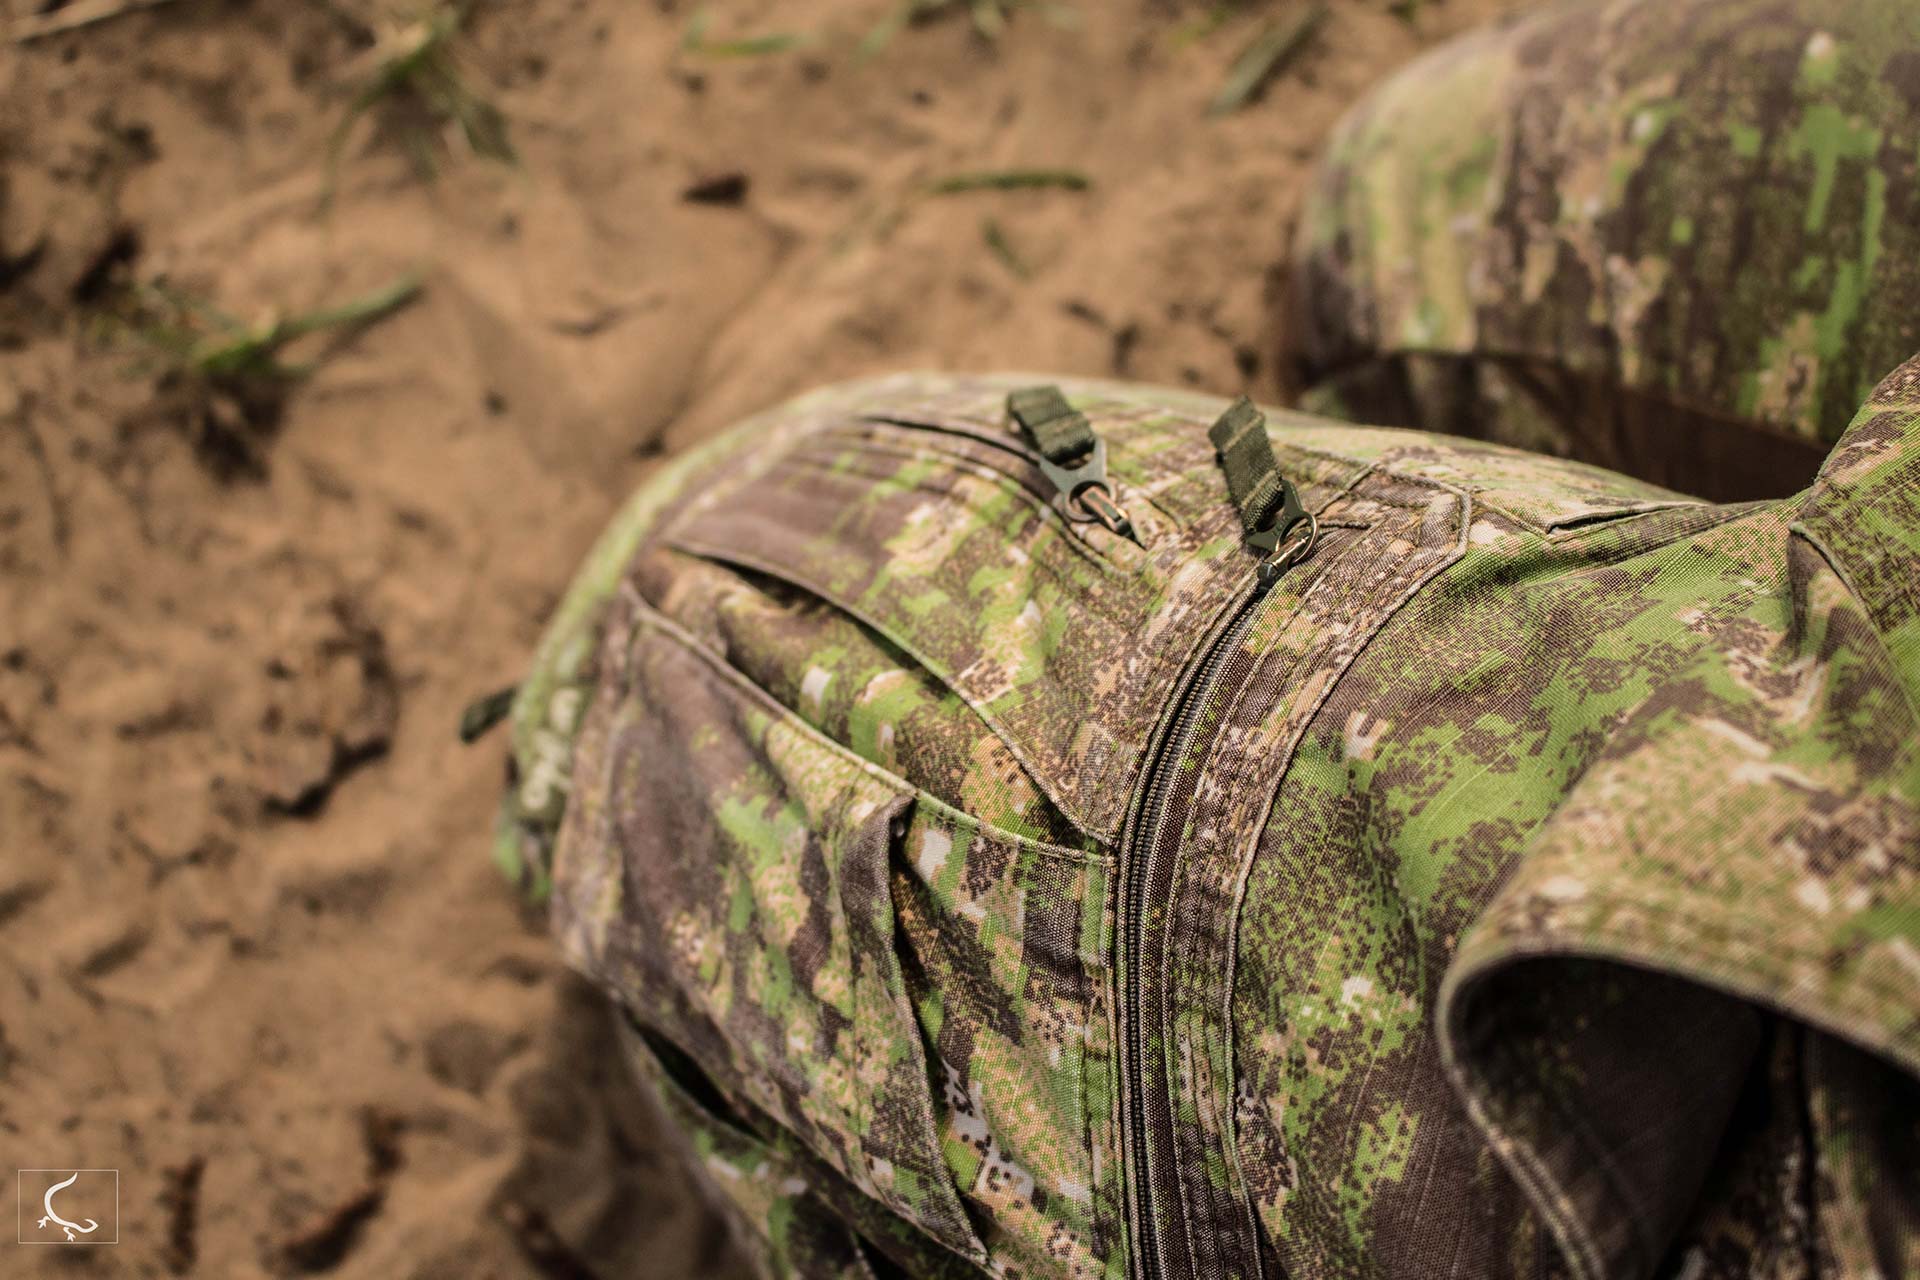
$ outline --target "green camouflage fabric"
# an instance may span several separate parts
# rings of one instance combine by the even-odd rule
[[[1059,384],[1107,446],[1113,489],[1140,541],[1062,518],[1004,399],[1034,378],[903,375],[826,389],[759,416],[656,477],[616,521],[569,594],[514,709],[514,781],[501,822],[509,865],[550,899],[561,948],[619,1007],[634,1068],[657,1088],[708,1186],[769,1276],[1247,1277],[1906,1276],[1920,1264],[1920,359],[1885,381],[1800,495],[1720,507],[1588,466],[1481,442],[1267,411],[1277,460],[1321,525],[1314,552],[1263,591],[1206,431],[1224,400],[1083,380]]]
[[[1778,497],[1804,484],[1869,390],[1920,344],[1920,4],[1907,0],[1585,0],[1442,45],[1369,94],[1332,137],[1298,227],[1291,295],[1310,408],[1344,418],[1460,433],[1583,459],[1714,498]]]

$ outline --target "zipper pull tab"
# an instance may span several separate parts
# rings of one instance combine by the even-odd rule
[[[1073,409],[1056,386],[1046,385],[1015,390],[1007,398],[1007,410],[1036,447],[1041,472],[1056,489],[1056,507],[1070,520],[1083,523],[1096,522],[1139,545],[1140,541],[1125,510],[1114,501],[1107,475],[1105,442],[1095,435],[1084,415]]]
[[[1264,555],[1259,568],[1259,583],[1264,588],[1311,553],[1318,536],[1317,517],[1305,510],[1294,484],[1279,471],[1267,432],[1265,416],[1247,399],[1241,396],[1208,430],[1228,482],[1229,493],[1241,515],[1248,546]]]
[[[1247,542],[1251,548],[1265,553],[1258,571],[1260,586],[1267,587],[1290,568],[1307,557],[1316,545],[1318,530],[1317,517],[1303,508],[1294,484],[1282,477],[1283,498],[1280,508],[1267,526],[1248,535]]]

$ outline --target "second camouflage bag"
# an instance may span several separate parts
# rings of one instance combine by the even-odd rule
[[[1348,425],[1148,388],[919,375],[827,389],[767,413],[660,473],[617,519],[570,592],[514,709],[516,781],[502,820],[502,856],[552,903],[565,954],[613,997],[634,1066],[655,1083],[711,1184],[770,1273],[1149,1277],[1362,1274],[1651,1276],[1680,1256],[1751,1257],[1802,1247],[1845,1265],[1915,1245],[1871,1225],[1868,1202],[1902,1194],[1920,1063],[1920,745],[1914,568],[1920,565],[1920,361],[1888,380],[1805,493],[1779,503],[1713,506],[1596,469],[1469,441]]]

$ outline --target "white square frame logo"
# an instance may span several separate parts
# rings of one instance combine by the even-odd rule
[[[119,1170],[115,1168],[25,1168],[16,1170],[16,1243],[27,1245],[116,1245],[118,1241],[118,1224]],[[97,1238],[90,1234],[83,1234],[74,1239],[47,1239],[29,1240],[25,1238],[25,1225],[28,1215],[24,1194],[28,1174],[49,1173],[74,1176],[103,1173],[113,1175],[114,1199],[112,1220],[113,1234],[111,1238]],[[39,1218],[39,1207],[32,1216]]]

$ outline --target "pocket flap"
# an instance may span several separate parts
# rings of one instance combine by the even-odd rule
[[[1251,571],[1228,505],[1217,501],[1203,519],[1160,523],[1144,551],[1102,531],[1071,526],[1019,480],[938,448],[824,432],[802,440],[740,483],[711,493],[688,510],[667,539],[682,551],[770,575],[819,597],[882,635],[956,693],[1002,738],[1036,784],[1071,822],[1099,840],[1115,839],[1141,766],[1147,738],[1184,664]]]

